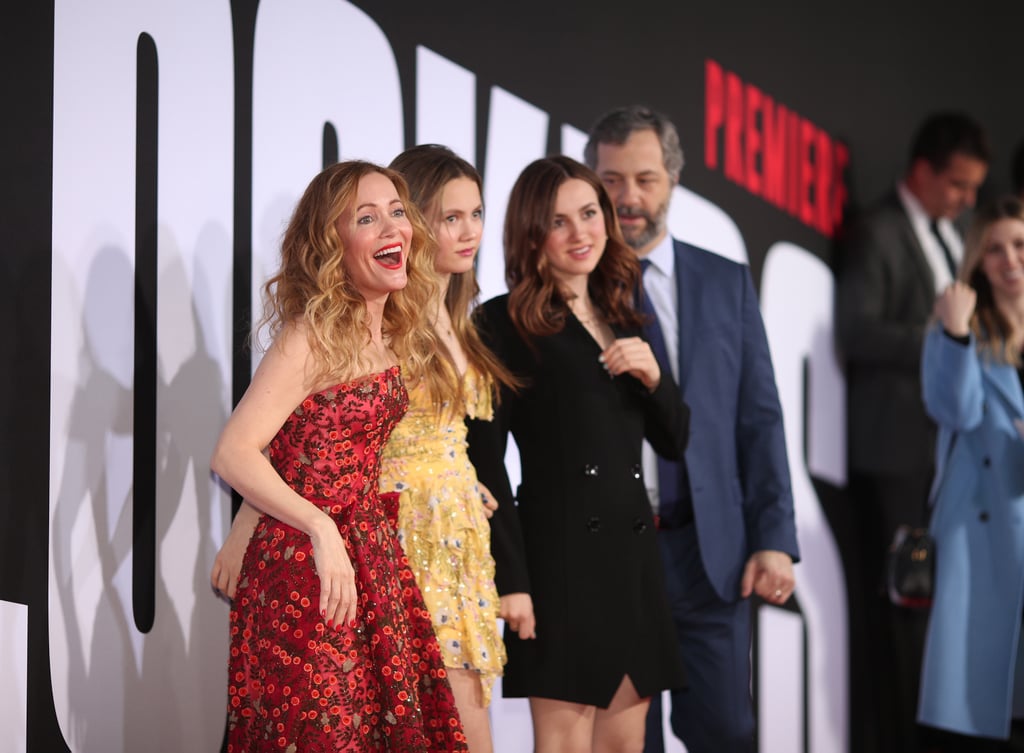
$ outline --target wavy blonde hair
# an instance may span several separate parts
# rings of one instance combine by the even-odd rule
[[[958,278],[972,287],[977,293],[976,307],[969,323],[980,350],[999,362],[1021,367],[1021,354],[1011,345],[1014,333],[1013,325],[996,304],[990,282],[981,267],[982,259],[988,248],[989,234],[993,225],[1006,218],[1024,222],[1024,203],[1015,196],[1005,196],[989,202],[977,209],[965,239],[965,255],[959,271]]]
[[[440,403],[458,393],[458,381],[428,320],[429,304],[439,292],[439,280],[433,269],[435,242],[423,217],[410,198],[405,180],[395,171],[365,161],[346,161],[329,166],[313,179],[298,202],[283,237],[280,268],[263,286],[267,312],[264,319],[274,337],[289,323],[303,323],[314,360],[313,381],[337,380],[343,382],[360,375],[371,365],[362,355],[369,338],[369,315],[364,298],[350,280],[343,263],[346,249],[338,230],[339,218],[354,206],[361,178],[379,172],[393,183],[412,227],[412,241],[406,257],[407,285],[389,295],[384,307],[381,332],[402,364],[404,377],[411,382],[423,380],[433,401]]]
[[[473,180],[482,196],[482,181],[477,169],[446,146],[434,144],[424,144],[412,147],[399,155],[391,162],[390,167],[400,172],[408,183],[411,196],[432,226],[441,222],[443,190],[451,181],[461,178]],[[450,275],[444,303],[450,317],[454,335],[465,353],[468,363],[484,378],[487,390],[499,383],[514,390],[519,384],[508,370],[483,342],[470,317],[470,312],[477,300],[480,291],[474,268],[465,272]],[[464,404],[457,408],[463,410]]]

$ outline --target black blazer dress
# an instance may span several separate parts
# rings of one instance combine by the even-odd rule
[[[469,420],[469,454],[479,477],[500,503],[491,523],[498,593],[529,592],[532,597],[537,621],[536,640],[522,640],[506,626],[505,638],[509,656],[502,687],[505,697],[539,697],[607,707],[626,674],[642,697],[686,684],[664,587],[657,534],[642,475],[640,447],[645,436],[659,454],[681,459],[687,443],[689,412],[667,371],[653,394],[632,376],[611,377],[597,360],[602,348],[570,313],[561,333],[525,342],[510,322],[506,295],[488,301],[475,313],[483,340],[525,385],[518,393],[502,390],[493,421]],[[522,482],[513,498],[503,459],[510,432],[520,452]],[[617,330],[617,338],[640,334]]]

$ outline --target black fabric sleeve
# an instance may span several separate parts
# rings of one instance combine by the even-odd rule
[[[475,468],[478,478],[494,495],[499,505],[491,519],[491,548],[495,563],[495,582],[499,594],[530,592],[530,587],[522,529],[504,461],[516,398],[516,394],[506,388],[501,388],[497,397],[493,420],[487,421],[476,419],[467,420],[469,458]],[[483,341],[508,368],[514,371],[514,365],[509,357],[518,336],[503,311],[496,306],[497,301],[491,301],[476,312],[475,321]]]
[[[667,370],[663,370],[661,379],[656,389],[652,392],[642,389],[645,394],[644,405],[645,437],[657,454],[669,460],[682,460],[688,443],[690,412],[689,407],[682,401],[679,389]]]

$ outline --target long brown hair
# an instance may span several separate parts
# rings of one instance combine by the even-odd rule
[[[482,195],[483,191],[481,176],[472,165],[445,146],[434,144],[424,144],[407,149],[391,162],[390,167],[401,173],[407,181],[412,199],[419,207],[431,228],[441,222],[443,191],[452,180],[467,178],[473,181]],[[451,275],[444,302],[452,323],[453,331],[471,366],[484,377],[488,390],[496,382],[514,388],[517,382],[506,368],[483,343],[470,318],[470,311],[478,298],[480,290],[474,269]]]
[[[603,255],[587,282],[590,296],[609,324],[627,327],[638,327],[644,323],[644,316],[635,309],[633,300],[640,278],[639,262],[623,239],[613,204],[598,176],[590,169],[569,157],[555,156],[536,160],[523,170],[512,189],[506,212],[504,234],[506,282],[509,288],[509,315],[517,329],[526,339],[558,333],[564,326],[568,311],[566,299],[541,250],[551,229],[558,190],[567,180],[578,179],[589,184],[596,192],[608,236]]]
[[[976,211],[965,240],[965,254],[958,277],[976,291],[977,301],[970,325],[981,350],[986,352],[999,362],[1021,366],[1021,353],[1015,350],[1012,344],[1014,329],[1012,324],[996,304],[990,282],[981,267],[982,259],[988,248],[989,234],[993,225],[1004,219],[1012,219],[1024,223],[1024,203],[1017,197],[1008,195],[986,203]]]
[[[304,323],[316,367],[312,376],[315,381],[334,380],[343,381],[359,375],[369,366],[361,356],[369,336],[369,315],[364,298],[351,283],[342,262],[346,250],[338,229],[339,218],[355,203],[360,179],[375,172],[383,175],[393,183],[414,231],[406,262],[407,286],[389,295],[383,311],[382,332],[401,361],[404,375],[413,381],[424,380],[429,387],[432,400],[441,401],[457,386],[437,348],[440,344],[427,319],[428,303],[437,293],[439,282],[433,268],[434,240],[421,214],[411,200],[404,180],[396,171],[359,160],[333,164],[313,178],[296,206],[283,237],[280,268],[263,286],[267,306],[264,318],[274,336],[288,323]]]

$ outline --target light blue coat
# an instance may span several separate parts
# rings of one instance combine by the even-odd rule
[[[959,344],[934,326],[925,338],[922,366],[923,397],[928,414],[938,423],[937,468],[931,526],[936,543],[936,585],[925,650],[919,708],[919,722],[969,735],[1008,738],[1015,700],[1019,716],[1024,695],[1024,658],[1019,650],[1024,592],[1024,399],[1015,367],[994,363],[978,353],[973,336],[970,345]]]

